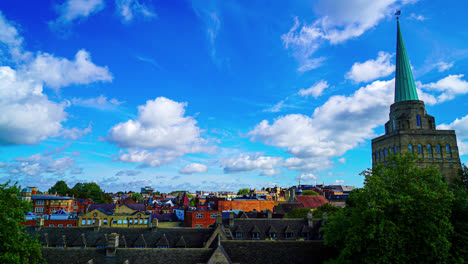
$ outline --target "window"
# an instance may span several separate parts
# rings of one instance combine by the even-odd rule
[[[87,225],[91,225],[91,219],[88,219],[87,221]]]
[[[431,144],[427,144],[427,151],[428,153],[432,153],[432,149]]]
[[[422,145],[420,144],[418,144],[418,153],[420,153],[421,155],[422,151]]]
[[[421,120],[419,115],[416,116],[417,122],[417,126],[420,127],[421,125]]]
[[[123,224],[127,224],[128,220],[127,219],[123,219]]]
[[[394,149],[394,153],[396,156],[397,152],[397,146],[395,144]]]
[[[436,148],[437,146],[437,153],[439,153],[440,155],[441,151],[441,147],[440,144],[437,144]]]
[[[211,217],[210,215],[211,218],[216,218],[217,217],[217,213],[211,213]]]
[[[450,154],[450,147],[448,143],[446,146],[446,153],[449,154]]]
[[[112,224],[117,224],[117,220],[113,219],[112,222]]]
[[[197,219],[202,219],[203,217],[203,213],[197,213],[196,216]]]
[[[305,232],[301,233],[301,238],[306,239],[310,238],[309,237],[309,233]]]
[[[260,238],[259,233],[255,232],[253,233],[252,234],[252,239],[259,239]]]
[[[54,227],[54,224],[49,224],[49,227]]]
[[[269,233],[269,238],[276,239],[276,233]]]
[[[408,147],[408,151],[409,153],[413,153],[412,144],[409,144]]]
[[[95,224],[96,219],[93,219],[92,223]]]
[[[72,224],[67,224],[67,227],[72,227]]]
[[[384,154],[386,158],[387,156],[387,149],[384,149]]]
[[[148,219],[146,219],[148,218],[144,219],[144,224],[148,224]]]
[[[157,248],[168,248],[168,246],[164,245],[160,245],[162,246],[157,246]]]
[[[243,238],[243,233],[239,232],[234,233],[236,234],[236,238],[240,239]]]
[[[139,223],[142,224],[143,224],[143,219],[140,219]]]
[[[82,223],[80,224],[85,225],[86,225],[86,219],[82,219]]]
[[[378,155],[378,151],[376,151],[375,154],[375,158],[376,160],[379,159]]]
[[[288,232],[286,233],[285,234],[287,239],[292,239],[293,237],[293,233],[292,232]]]
[[[38,213],[43,213],[44,212],[44,208],[42,207],[37,207],[36,209],[35,207],[35,212]]]
[[[200,224],[198,224],[194,227],[200,228],[204,227]]]
[[[380,152],[380,158],[383,158],[383,154],[381,149]]]
[[[45,205],[45,200],[36,200],[36,205]]]
[[[388,147],[389,155],[392,155],[392,148],[390,147],[389,149]]]
[[[58,227],[63,227],[63,224],[58,224]]]
[[[108,222],[107,218],[104,218],[103,220],[103,224],[106,225],[107,225],[107,220]]]
[[[120,218],[117,222],[118,224],[122,224],[122,220]]]
[[[130,218],[129,221],[130,224],[133,224],[133,218]]]

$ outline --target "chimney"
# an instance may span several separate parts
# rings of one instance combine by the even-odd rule
[[[156,217],[152,219],[151,224],[151,231],[153,232],[157,232],[158,228],[158,220]]]
[[[102,219],[96,219],[95,223],[94,224],[94,232],[99,232],[102,225]]]
[[[234,225],[234,212],[230,211],[232,212],[229,212],[229,227],[233,227]]]
[[[40,217],[39,217],[37,218],[36,219],[35,230],[38,231],[44,226],[44,218]]]
[[[313,227],[314,225],[314,221],[312,212],[308,212],[307,217],[308,225],[309,227]]]
[[[218,212],[216,218],[216,226],[221,226],[222,224],[222,213]]]
[[[108,244],[106,250],[106,258],[114,258],[116,254],[116,250],[119,246],[119,236],[117,233],[113,233],[109,235],[108,240]]]
[[[272,219],[273,212],[271,210],[267,210],[267,217],[268,219]]]

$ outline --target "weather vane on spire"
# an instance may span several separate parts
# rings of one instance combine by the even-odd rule
[[[398,20],[400,15],[401,15],[401,10],[398,10],[394,15],[398,16],[397,17],[396,19]]]

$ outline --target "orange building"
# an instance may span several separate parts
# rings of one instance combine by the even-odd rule
[[[186,211],[185,214],[184,218],[185,224],[187,227],[192,227],[205,228],[215,223],[217,215],[221,213],[219,211],[209,210],[197,210],[195,211]]]
[[[248,200],[246,199],[244,200],[225,201],[219,200],[217,202],[217,209],[220,211],[224,211],[241,210],[246,212],[255,211],[253,210],[259,211],[268,210],[273,211],[275,201],[271,200]]]

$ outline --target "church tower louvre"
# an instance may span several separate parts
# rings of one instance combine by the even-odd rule
[[[454,130],[437,130],[434,117],[427,114],[424,102],[419,100],[413,77],[411,68],[400,28],[399,22],[397,19],[397,45],[396,62],[395,85],[395,98],[394,102],[390,107],[389,121],[385,125],[385,134],[372,140],[372,162],[374,166],[380,163],[386,163],[390,155],[405,153],[412,153],[421,158],[416,164],[421,167],[433,166],[440,169],[440,171],[450,182],[456,177],[461,166],[456,139],[456,135]]]

